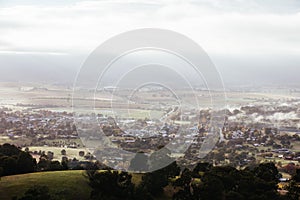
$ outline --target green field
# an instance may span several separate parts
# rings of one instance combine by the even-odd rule
[[[21,197],[25,191],[34,185],[43,185],[49,187],[51,193],[62,193],[66,194],[66,199],[75,200],[82,200],[89,199],[91,189],[88,185],[88,179],[84,175],[86,171],[80,170],[68,171],[42,172],[19,175],[15,175],[11,176],[1,177],[0,182],[0,200],[11,200],[13,196]],[[141,174],[133,174],[132,179],[132,183],[138,184],[141,180]]]
[[[31,174],[17,175],[11,176],[1,177],[0,184],[0,194],[1,200],[11,200],[13,196],[21,197],[27,189],[34,185],[44,185],[49,187],[51,193],[60,192],[65,192],[69,199],[80,199],[84,200],[89,198],[89,195],[91,190],[88,185],[88,181],[83,175],[84,171],[79,170],[77,171],[67,171],[47,172],[29,173]]]

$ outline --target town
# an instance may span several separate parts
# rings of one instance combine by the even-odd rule
[[[205,162],[209,162],[216,166],[229,165],[239,168],[267,161],[273,161],[284,176],[287,181],[299,166],[300,156],[300,108],[300,101],[296,97],[287,100],[275,99],[254,99],[250,104],[236,105],[216,111],[206,108],[199,111],[191,110],[181,113],[179,107],[169,107],[165,105],[162,114],[159,118],[152,117],[152,119],[138,115],[130,118],[122,117],[114,119],[111,113],[85,114],[81,114],[74,118],[74,113],[52,111],[44,109],[33,109],[15,110],[3,106],[0,110],[0,137],[1,143],[10,143],[21,147],[32,154],[37,160],[42,159],[45,154],[49,160],[67,161],[70,169],[80,166],[86,166],[90,163],[100,162],[101,164],[122,170],[129,170],[130,163],[125,152],[132,154],[142,152],[149,155],[164,146],[172,148],[172,145],[178,147],[180,143],[187,144],[184,150],[177,148],[169,155],[175,158],[182,167],[193,167],[199,160],[199,149],[208,136],[210,129],[211,116],[217,114],[211,112],[225,113],[223,127],[213,133],[217,140],[215,146],[201,160]],[[95,126],[88,123],[95,117],[99,123]],[[103,145],[103,137],[108,141],[108,146]],[[122,154],[115,149],[123,149]]]

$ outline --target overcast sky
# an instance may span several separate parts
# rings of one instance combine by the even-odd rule
[[[203,47],[219,70],[224,79],[225,84],[280,84],[298,84],[300,71],[300,1],[296,0],[170,0],[149,1],[139,0],[104,0],[96,1],[64,0],[47,1],[35,0],[28,1],[22,0],[0,0],[0,80],[16,80],[33,81],[37,80],[62,81],[65,76],[67,80],[73,79],[82,63],[89,53],[103,42],[113,36],[129,30],[148,27],[169,29],[186,35]],[[32,75],[33,73],[40,74],[40,76]]]

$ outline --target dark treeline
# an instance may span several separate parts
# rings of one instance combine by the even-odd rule
[[[278,180],[280,175],[276,167],[273,163],[265,163],[257,165],[240,170],[230,166],[221,166],[215,167],[207,163],[198,163],[194,170],[184,169],[182,172],[175,162],[167,167],[153,172],[144,174],[141,183],[135,186],[132,182],[132,177],[129,173],[113,171],[100,172],[96,171],[87,171],[87,175],[89,183],[92,188],[91,199],[96,200],[108,199],[112,200],[123,199],[144,199],[148,200],[155,199],[159,199],[190,200],[280,200],[299,200],[299,196],[300,192],[299,187],[296,182],[300,181],[300,171],[298,170],[287,188],[289,192],[285,195],[280,195],[277,189]],[[172,188],[171,196],[167,197],[164,191],[167,187]]]
[[[273,200],[299,200],[300,189],[299,185],[300,179],[300,170],[297,169],[292,179],[286,187],[287,195],[281,195],[278,191],[278,185],[281,175],[276,167],[274,163],[264,163],[256,165],[252,165],[239,170],[231,166],[214,166],[208,163],[199,163],[191,170],[186,168],[182,171],[177,164],[178,163],[174,162],[167,167],[151,172],[145,173],[141,175],[141,180],[138,184],[134,184],[131,173],[115,171],[109,169],[105,171],[99,171],[97,166],[93,166],[87,170],[85,175],[92,190],[90,198],[94,200],[103,199],[115,200],[120,199],[130,199],[137,200],[142,199],[147,200],[156,199],[193,200]],[[49,160],[46,155],[42,155],[38,163],[32,157],[29,153],[9,144],[0,145],[0,174],[5,175],[20,174],[46,170],[60,170],[67,169],[66,164]],[[52,195],[46,187],[38,185],[28,190],[21,199],[31,199],[40,196],[42,197],[33,199],[55,199],[60,198],[59,194]]]
[[[0,145],[0,177],[2,174],[2,176],[18,174],[30,173],[36,171],[37,169],[37,164],[36,160],[32,158],[32,157],[29,153],[25,152],[13,145],[7,144],[2,144],[4,145]]]

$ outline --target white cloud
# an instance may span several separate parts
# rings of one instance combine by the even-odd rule
[[[47,6],[34,4],[23,6],[11,6],[0,8],[0,39],[3,44],[0,50],[5,51],[27,51],[36,52],[40,51],[59,52],[83,52],[88,53],[104,41],[112,36],[128,30],[147,27],[165,28],[180,32],[190,37],[204,47],[209,53],[224,54],[259,54],[268,52],[270,54],[300,54],[300,15],[292,5],[292,0],[285,4],[281,3],[284,13],[277,12],[277,7],[272,4],[260,4],[256,0],[248,1],[241,0],[227,1],[213,0],[189,1],[154,1],[150,4],[146,1],[132,1],[126,2],[120,1],[82,1],[72,4],[63,4]]]

